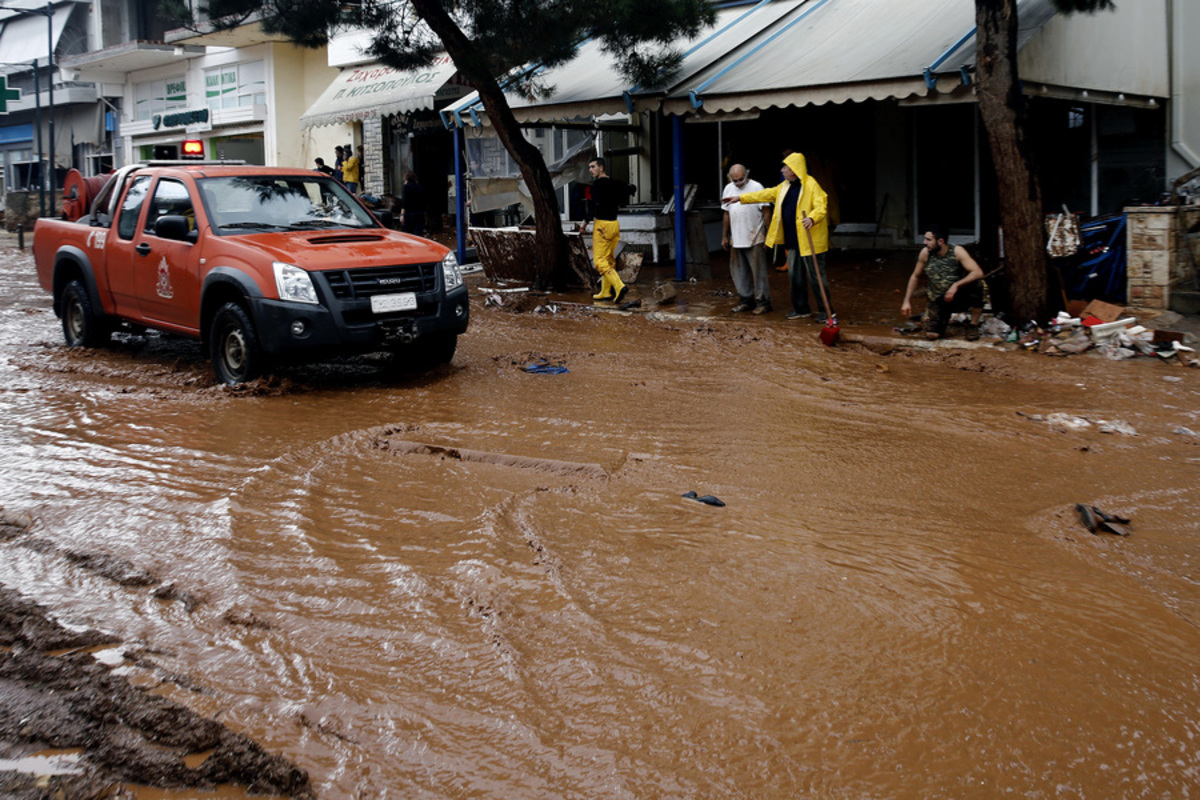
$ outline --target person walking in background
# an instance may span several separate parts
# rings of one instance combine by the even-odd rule
[[[351,193],[357,194],[359,190],[360,169],[360,165],[358,157],[354,155],[353,146],[348,144],[344,148],[345,159],[342,164],[343,182]]]
[[[809,304],[809,272],[812,264],[805,264],[805,258],[815,254],[817,263],[817,278],[825,289],[825,297],[830,297],[826,269],[826,256],[828,248],[827,195],[817,181],[808,174],[803,153],[791,153],[785,157],[782,168],[783,182],[776,186],[758,191],[723,197],[722,202],[758,203],[774,202],[774,210],[765,242],[769,248],[782,243],[786,251],[791,294],[792,310],[786,315],[786,319],[798,319],[813,316]],[[824,310],[816,314],[820,323],[825,321]],[[820,292],[815,288],[816,302],[820,300]],[[812,247],[808,244],[811,233]]]
[[[593,258],[595,267],[601,278],[601,288],[598,294],[593,295],[594,300],[620,303],[624,298],[628,288],[622,281],[616,268],[615,254],[620,237],[620,231],[617,219],[619,206],[624,203],[635,190],[632,186],[606,175],[604,158],[596,157],[589,162],[589,171],[594,180],[591,186],[593,213]],[[587,226],[586,219],[580,231],[586,234]]]
[[[733,314],[752,310],[756,314],[763,314],[771,310],[768,266],[763,245],[769,212],[768,204],[747,204],[724,202],[722,247],[730,253],[730,273],[740,302],[732,308]],[[764,187],[758,182],[749,178],[748,170],[742,164],[733,164],[728,171],[729,182],[721,193],[723,197],[739,196],[744,193],[762,191]]]
[[[332,176],[336,172],[324,162],[323,158],[318,157],[314,159],[316,165],[315,170],[323,174]]]
[[[341,146],[336,146],[335,151],[334,178],[340,182],[344,182],[343,169],[343,165],[345,158],[344,148]]]
[[[426,225],[424,190],[413,171],[409,171],[405,173],[401,196],[402,222],[401,228],[405,232],[424,237]]]

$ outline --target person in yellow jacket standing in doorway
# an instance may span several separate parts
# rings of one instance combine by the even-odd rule
[[[615,252],[620,238],[620,231],[617,219],[618,209],[635,190],[633,186],[608,176],[605,171],[605,160],[598,156],[589,162],[589,171],[594,180],[590,187],[593,213],[593,261],[601,280],[601,288],[598,294],[593,295],[594,300],[620,303],[624,298],[628,288],[622,281],[616,268]],[[581,232],[586,232],[586,221]]]
[[[828,195],[808,172],[805,157],[799,153],[792,153],[784,157],[782,171],[784,181],[777,186],[721,199],[725,203],[740,202],[744,204],[770,202],[775,205],[765,242],[767,249],[782,243],[786,249],[791,292],[792,310],[786,315],[786,319],[798,319],[812,316],[809,298],[811,260],[806,264],[815,251],[818,268],[818,279],[824,287],[826,296],[830,296],[826,268],[826,257],[828,249]],[[813,286],[814,302],[820,309],[819,289]],[[824,322],[824,311],[818,310],[818,321]],[[811,232],[812,247],[808,246]]]

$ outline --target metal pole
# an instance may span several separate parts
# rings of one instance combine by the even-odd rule
[[[683,116],[673,114],[672,119],[674,197],[675,201],[675,234],[676,280],[682,281],[687,278],[686,261],[686,228],[685,191],[683,173]]]
[[[45,11],[48,23],[48,89],[49,113],[48,126],[49,148],[49,213],[52,217],[55,212],[55,193],[56,175],[55,152],[54,113],[54,96],[53,92],[54,66],[53,8],[48,0]]]
[[[462,154],[462,128],[456,124],[454,128],[454,154],[455,176],[456,237],[457,259],[461,266],[465,261],[466,211],[466,192]]]
[[[41,123],[40,86],[40,76],[37,59],[33,63],[34,69],[35,91],[35,124],[38,159],[38,179],[40,203],[40,216],[44,217],[46,213],[45,194],[45,184],[43,164],[43,147]]]

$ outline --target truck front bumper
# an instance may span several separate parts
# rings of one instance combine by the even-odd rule
[[[259,299],[253,310],[260,346],[271,358],[284,360],[301,356],[328,355],[350,355],[389,349],[409,344],[418,346],[423,337],[463,333],[467,330],[469,319],[468,293],[465,286],[459,286],[441,296],[420,296],[417,310],[373,315],[368,300],[336,301],[332,307]]]

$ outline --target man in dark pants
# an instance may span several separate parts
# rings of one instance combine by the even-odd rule
[[[817,278],[825,289],[824,294],[832,306],[826,271],[826,259],[829,237],[827,213],[827,195],[817,181],[808,174],[805,157],[799,153],[791,153],[785,157],[782,168],[783,182],[776,186],[754,192],[722,198],[723,202],[759,203],[772,201],[774,208],[765,243],[768,248],[782,243],[786,249],[791,292],[792,310],[786,315],[786,319],[798,319],[812,316],[809,300],[809,274],[812,269],[811,259],[814,255],[817,263]],[[819,307],[822,299],[820,287],[813,286],[814,301]],[[817,313],[818,321],[824,321],[825,309]]]
[[[950,318],[955,313],[970,310],[971,322],[967,329],[966,339],[971,340],[979,339],[978,325],[982,309],[982,269],[962,246],[948,244],[948,233],[943,225],[930,225],[924,234],[924,245],[908,283],[900,311],[906,318],[911,315],[911,301],[922,273],[927,277],[927,306],[924,327],[926,338],[936,340],[943,336]]]

